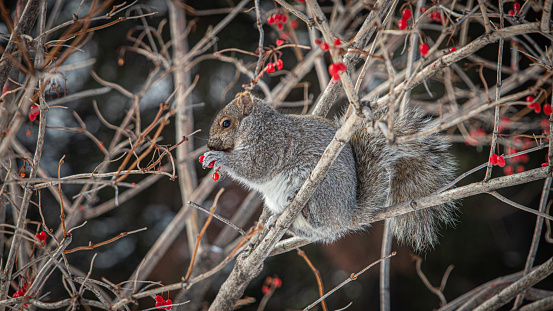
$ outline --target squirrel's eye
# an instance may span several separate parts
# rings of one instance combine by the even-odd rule
[[[228,119],[224,119],[226,120],[222,121],[221,125],[223,128],[227,128],[231,125],[231,121]]]

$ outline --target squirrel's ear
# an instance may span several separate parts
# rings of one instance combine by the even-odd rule
[[[237,102],[243,113],[243,116],[247,116],[252,112],[254,104],[254,100],[249,92],[245,92],[241,94],[237,100]]]

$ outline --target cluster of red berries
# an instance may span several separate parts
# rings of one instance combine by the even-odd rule
[[[40,113],[40,109],[38,105],[34,104],[33,104],[30,109],[28,116],[31,122],[32,121],[36,120],[36,119]]]
[[[435,12],[430,13],[429,17],[430,21],[438,22],[442,23],[440,22],[444,21],[443,14],[437,11],[433,11]],[[422,8],[421,11],[423,14],[427,12],[427,10],[426,8]]]
[[[16,298],[24,296],[28,289],[27,284],[25,284],[21,287],[22,288],[18,290],[13,294],[12,298]],[[32,282],[31,281],[29,285],[31,285],[34,283]],[[27,306],[26,302],[24,305]]]
[[[438,12],[439,11],[435,11],[431,13],[430,13],[429,17],[430,21],[438,22],[442,23],[444,19],[442,13]]]
[[[315,38],[315,43],[318,44],[323,51],[327,51],[329,50],[329,46],[328,43],[324,42],[317,38],[316,40]]]
[[[528,139],[524,139],[524,141],[523,142],[521,137],[515,137],[513,141],[517,145],[523,145],[523,149],[528,149],[532,147],[532,140]],[[514,163],[520,162],[527,163],[529,162],[529,155],[527,154],[523,154],[510,158]],[[518,148],[512,147],[508,147],[507,149],[507,153],[509,154],[513,154],[519,152]]]
[[[213,173],[212,178],[214,181],[218,181],[220,177],[220,173],[219,175],[218,170],[221,168],[217,168],[215,172]],[[204,162],[205,158],[205,156],[203,155],[199,157],[199,162],[202,163]],[[215,161],[213,161],[208,164],[208,165],[209,168],[213,168],[214,166]]]
[[[275,14],[267,18],[269,19],[267,20],[269,25],[277,24],[277,29],[282,30],[284,26],[284,25],[287,21],[287,16],[283,14]]]
[[[318,44],[323,51],[328,51],[330,47],[329,44],[317,38],[316,40],[315,38],[315,43]],[[334,47],[339,48],[341,44],[341,40],[338,38],[337,37],[334,41]]]
[[[329,73],[332,77],[333,79],[337,81],[340,80],[340,76],[339,73],[342,72],[346,71],[347,69],[346,65],[342,62],[341,62],[337,64],[330,64],[329,68],[328,69]]]
[[[45,231],[43,231],[39,233],[34,236],[38,239],[38,240],[42,242],[43,245],[47,244],[46,243],[47,235]]]
[[[283,62],[282,59],[278,59],[276,62],[272,63],[268,63],[266,67],[266,72],[269,73],[275,72],[277,70],[279,71],[282,70],[283,66]],[[276,70],[275,69],[276,66]]]
[[[160,309],[170,310],[172,307],[171,305],[173,304],[171,299],[164,300],[161,296],[157,295],[155,298],[156,304],[155,302],[155,307],[161,307]]]
[[[525,171],[524,165],[520,164],[516,166],[516,170],[513,165],[522,162],[523,163],[529,163],[529,154],[520,154],[522,155],[515,156],[510,158],[509,161],[511,165],[507,165],[504,169],[505,175],[510,175],[514,173],[520,173]],[[532,141],[529,139],[524,139],[524,142],[521,137],[515,137],[513,141],[518,145],[523,145],[523,149],[527,149],[532,147]],[[520,151],[514,147],[507,147],[507,154],[514,154]]]
[[[508,11],[508,15],[513,16],[520,13],[521,6],[520,3],[516,2],[513,5],[513,9]]]
[[[527,107],[533,109],[535,113],[540,113],[542,109],[541,105],[537,102],[535,102],[535,100],[533,96],[527,96],[526,100],[527,104]],[[544,104],[543,108],[543,112],[547,115],[550,116],[553,111],[553,109],[551,105],[549,104]]]
[[[279,31],[279,37],[282,41],[283,40],[289,41],[291,37],[290,33],[287,31]],[[298,26],[298,21],[296,20],[291,20],[290,23],[291,28],[296,29]],[[283,28],[283,26],[278,26],[277,24],[277,28],[280,30],[284,29]]]
[[[21,290],[17,290],[13,295],[12,298],[14,298],[21,297],[25,295],[25,291],[24,291],[20,289]]]
[[[403,30],[407,28],[408,24],[407,21],[412,17],[412,13],[410,9],[408,8],[407,8],[402,11],[402,19],[399,20],[398,25],[399,29]]]
[[[263,295],[267,295],[270,291],[272,286],[274,289],[279,288],[282,286],[282,282],[280,278],[276,277],[273,277],[275,278],[269,276],[265,279],[264,284],[262,287],[262,291]]]
[[[492,165],[497,166],[503,167],[506,165],[506,161],[504,157],[503,156],[499,156],[496,154],[492,154],[489,160]]]

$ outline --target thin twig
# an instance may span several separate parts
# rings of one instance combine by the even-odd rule
[[[90,250],[109,244],[118,240],[128,235],[136,233],[147,230],[146,226],[143,228],[139,229],[128,232],[123,232],[118,235],[117,236],[112,238],[105,241],[94,244],[95,243],[89,242],[89,246],[82,246],[67,250],[64,251],[64,254],[74,253],[75,252],[83,250]]]
[[[336,291],[352,281],[354,281],[362,274],[375,265],[386,259],[388,259],[396,255],[396,252],[394,252],[389,255],[376,261],[371,264],[367,266],[357,273],[352,273],[348,279],[347,279],[331,290],[326,294],[302,310],[306,311],[311,309],[315,306],[320,302],[332,294]]]
[[[323,297],[324,293],[324,287],[322,281],[322,279],[320,273],[311,262],[305,253],[305,252],[298,248],[297,247],[297,252],[299,256],[303,258],[305,262],[306,262],[314,274],[316,278],[317,283],[319,292],[319,296]],[[324,299],[323,299],[319,302],[321,302],[321,306],[324,311],[328,310],[326,303]]]

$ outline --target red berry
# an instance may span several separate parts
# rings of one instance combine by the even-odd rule
[[[277,47],[279,47],[286,41],[279,39],[277,39],[276,42]]]
[[[525,167],[522,165],[518,165],[516,168],[516,173],[521,173],[525,171]]]
[[[273,284],[276,288],[280,288],[282,286],[282,282],[280,278],[276,277],[273,280],[272,284],[273,282]]]
[[[544,167],[548,166],[550,164],[547,162],[543,163],[542,162],[541,166]]]
[[[163,301],[159,301],[155,303],[155,307],[159,307],[164,306],[164,305]]]
[[[442,22],[442,14],[439,12],[432,12],[430,15],[430,19],[431,21]]]
[[[277,29],[280,30],[282,30],[284,26],[282,25],[284,24],[280,23],[277,25]]]
[[[212,178],[214,181],[218,181],[220,177],[219,173],[218,172],[214,172],[212,176]]]
[[[315,43],[319,45],[323,42],[318,38],[316,40],[315,38]]]
[[[527,96],[526,98],[526,102],[529,103],[535,102],[534,101],[534,97],[532,96]]]
[[[274,16],[270,16],[268,19],[268,24],[271,25],[275,23],[275,19]]]
[[[275,72],[275,69],[273,63],[268,63],[266,67],[266,72],[269,73]]]
[[[537,114],[539,114],[541,111],[541,105],[537,102],[536,101],[533,105],[534,112]]]
[[[173,303],[171,299],[167,299],[165,302],[165,305],[169,305],[168,307],[163,308],[166,310],[169,310],[173,307],[171,306],[170,305],[174,304]]]
[[[490,157],[489,161],[493,166],[494,164],[494,166],[498,164],[498,155],[496,154],[492,154]]]
[[[216,161],[211,161],[208,165],[209,168],[213,168]]]
[[[407,8],[403,10],[402,15],[403,19],[408,20],[412,17],[412,13],[410,9],[408,8]]]
[[[203,155],[201,155],[198,160],[199,160],[200,163],[203,163],[205,158],[205,156]]]
[[[549,104],[544,104],[543,109],[544,113],[549,116],[553,111],[552,106]]]
[[[324,42],[323,41],[320,45],[321,49],[325,51],[328,51],[329,50],[329,46],[328,43]]]
[[[46,232],[43,231],[35,235],[35,236],[38,240],[43,242],[46,243],[47,236]]]
[[[282,59],[278,59],[274,64],[279,71],[282,70],[283,66],[283,62]]]
[[[423,43],[419,45],[419,52],[422,54],[420,55],[426,56],[429,50],[429,48],[428,44],[424,43]]]
[[[270,289],[268,286],[262,286],[262,291],[263,295],[265,295],[269,293]]]
[[[520,13],[521,6],[520,3],[516,2],[513,5],[513,9],[516,13]]]
[[[513,10],[509,10],[508,13],[508,15],[513,16],[515,15],[515,11]]]
[[[338,38],[337,37],[334,41],[334,45],[337,47],[341,45],[341,40]]]
[[[286,23],[287,21],[287,16],[283,14],[281,14],[281,19],[280,19],[282,23]]]
[[[158,302],[163,302],[163,298],[159,295],[158,295],[155,297],[155,301]]]
[[[329,73],[332,77],[333,79],[337,81],[340,80],[339,71],[340,73],[340,66],[335,64],[330,64],[329,68],[328,69]]]
[[[507,165],[504,169],[504,174],[507,175],[512,175],[514,173],[514,169],[510,164],[508,167]]]
[[[407,28],[408,24],[406,19],[403,18],[398,21],[398,28],[401,30],[403,30]]]
[[[503,167],[506,165],[506,162],[504,157],[502,156],[498,156],[497,161],[498,166]]]
[[[343,62],[341,62],[337,64],[336,63],[338,71],[341,72],[346,71],[347,69],[347,68]]]
[[[456,48],[455,47],[451,47],[449,50],[450,53],[456,51]]]
[[[30,121],[34,121],[40,113],[40,109],[38,105],[34,104],[33,104],[30,109],[28,116],[30,120]]]
[[[19,297],[24,296],[24,292],[21,290],[19,290],[15,292],[13,296],[13,298],[15,298]]]

